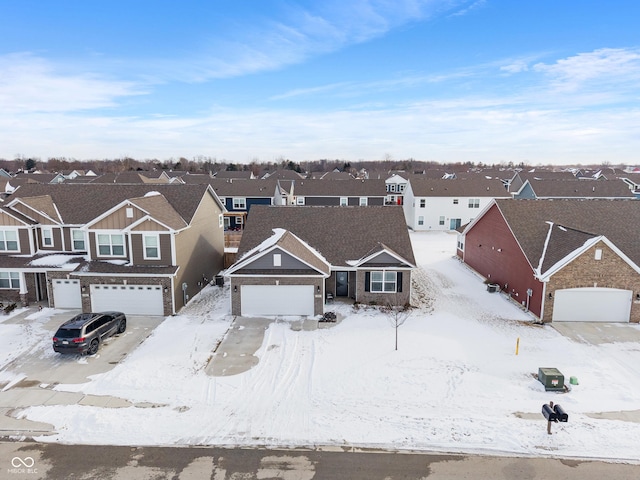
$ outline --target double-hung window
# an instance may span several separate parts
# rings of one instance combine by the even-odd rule
[[[0,289],[20,289],[20,280],[18,272],[0,272]]]
[[[348,197],[340,197],[340,206],[348,206]]]
[[[420,198],[420,202],[419,207],[421,208],[425,208],[426,206],[426,199],[422,198],[421,200]]]
[[[392,293],[396,292],[397,282],[397,272],[393,271],[372,271],[370,274],[370,292],[379,292]]]
[[[41,232],[42,232],[42,236],[43,246],[44,246],[48,247],[53,246],[53,238],[52,229],[48,227],[42,227]]]
[[[367,206],[368,204],[368,197],[360,197],[359,200],[359,205],[362,206]]]
[[[305,205],[305,197],[301,196],[300,196],[296,198],[296,204],[299,205]]]
[[[10,251],[15,252],[19,250],[18,243],[18,238],[17,231],[13,230],[0,230],[0,251]]]
[[[99,256],[108,256],[123,257],[125,256],[124,243],[124,234],[97,234],[98,252]]]
[[[245,210],[246,208],[246,198],[234,197],[233,200],[233,209],[236,210]]]
[[[71,230],[72,238],[72,247],[74,251],[82,251],[86,250],[85,243],[85,235],[84,231],[80,230]]]
[[[477,198],[474,199],[472,198],[469,199],[468,207],[471,208],[479,208],[480,204],[480,200]]]
[[[159,239],[158,235],[143,235],[144,247],[144,259],[160,259],[160,254]]]

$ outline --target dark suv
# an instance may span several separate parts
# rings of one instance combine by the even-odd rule
[[[60,353],[66,353],[87,354],[92,355],[96,353],[103,340],[115,334],[122,334],[126,329],[126,317],[123,312],[113,312],[90,313],[83,313],[78,315],[67,321],[59,327],[53,338],[53,350]]]

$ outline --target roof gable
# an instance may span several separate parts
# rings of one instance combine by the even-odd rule
[[[398,206],[336,207],[274,206],[254,205],[248,218],[239,249],[239,254],[249,251],[271,236],[273,228],[279,228],[288,230],[321,254],[333,266],[352,267],[348,262],[363,258],[383,244],[412,266],[416,264],[402,208]]]
[[[589,237],[604,236],[635,264],[640,266],[640,245],[636,228],[631,226],[640,225],[640,201],[634,200],[570,199],[547,200],[496,200],[495,203],[532,266],[542,266],[543,270],[549,267],[549,262],[562,257],[566,250],[577,247],[580,241],[587,241]],[[550,232],[550,224],[562,226],[566,231],[558,229]],[[540,264],[542,257],[547,257],[547,263]],[[469,228],[479,221],[479,217],[473,221]],[[564,240],[568,245],[562,246]]]
[[[261,244],[240,256],[240,260],[227,271],[228,274],[236,273],[241,270],[248,267],[258,259],[276,250],[282,250],[309,267],[327,276],[330,274],[330,265],[319,252],[315,251],[312,247],[292,233],[286,230],[277,228],[272,230],[272,235],[264,240]]]

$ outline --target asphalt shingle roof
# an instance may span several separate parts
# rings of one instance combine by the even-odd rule
[[[536,268],[543,252],[550,222],[566,228],[568,232],[552,232],[563,241],[549,244],[545,257],[546,268],[570,251],[591,237],[598,235],[604,235],[611,241],[635,263],[640,266],[640,240],[637,227],[640,223],[640,200],[571,199],[525,200],[508,200],[498,199],[496,203],[532,266]]]
[[[635,198],[628,185],[621,180],[581,180],[573,179],[571,180],[530,180],[531,187],[538,198]]]
[[[459,179],[439,179],[421,178],[418,176],[412,176],[409,180],[414,197],[450,197],[454,196],[467,197],[490,197],[494,198],[505,197],[510,197],[501,180],[496,178],[486,178],[482,176]]]
[[[361,259],[381,243],[387,246],[412,264],[416,264],[402,208],[398,206],[331,207],[276,206],[254,205],[249,214],[238,252],[240,258],[246,252],[256,247],[272,235],[275,228],[282,228],[291,232],[316,250],[334,266],[350,266],[347,262]]]
[[[186,223],[190,223],[209,185],[156,185],[142,184],[132,185],[110,184],[63,184],[26,184],[17,189],[5,202],[9,202],[14,198],[25,198],[49,195],[54,203],[64,223],[71,225],[81,225],[89,222],[125,200],[144,197],[147,193],[155,191],[161,193]]]

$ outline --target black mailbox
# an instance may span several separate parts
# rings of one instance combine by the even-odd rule
[[[545,418],[549,421],[552,421],[557,422],[558,420],[557,413],[548,404],[543,404],[542,409],[542,413]]]
[[[557,420],[561,422],[568,422],[568,415],[560,405],[555,405],[554,407],[554,411],[556,415]]]

